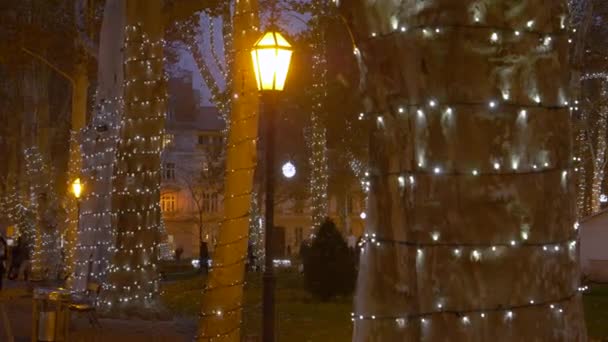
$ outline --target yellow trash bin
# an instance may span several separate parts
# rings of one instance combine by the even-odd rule
[[[33,325],[32,340],[42,342],[51,342],[66,341],[69,321],[69,312],[68,305],[70,297],[69,291],[62,289],[50,289],[38,288],[34,290],[33,301]]]

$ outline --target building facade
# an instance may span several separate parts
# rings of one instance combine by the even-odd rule
[[[189,77],[171,80],[169,84],[171,94],[163,141],[161,200],[161,207],[170,245],[173,250],[179,249],[183,250],[182,258],[196,258],[199,254],[200,241],[206,242],[211,253],[220,227],[223,210],[223,161],[222,150],[224,145],[222,131],[226,127],[216,108],[201,106],[198,94],[192,87],[192,82]],[[284,196],[276,200],[275,215],[276,234],[274,243],[276,258],[285,258],[298,255],[302,243],[312,235],[310,206],[307,199],[296,199]],[[363,192],[354,188],[347,194],[330,194],[329,213],[350,243],[363,233],[364,221],[360,214],[364,211]],[[281,193],[281,185],[292,180],[277,183],[277,193]]]

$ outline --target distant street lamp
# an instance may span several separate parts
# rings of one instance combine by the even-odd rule
[[[258,90],[262,93],[263,102],[266,107],[265,134],[266,147],[265,204],[265,268],[263,276],[263,324],[262,331],[263,342],[273,342],[275,338],[274,327],[275,310],[274,305],[274,297],[275,277],[273,267],[273,261],[271,245],[274,225],[274,154],[275,124],[277,113],[277,97],[279,92],[283,90],[287,76],[293,52],[291,46],[281,34],[272,30],[263,35],[255,44],[251,52]]]
[[[80,180],[80,178],[78,178],[73,181],[71,186],[72,190],[72,194],[73,194],[76,200],[77,204],[77,214],[76,227],[76,231],[75,233],[76,235],[79,228],[80,210],[80,198],[84,187]],[[90,272],[88,272],[87,277],[87,281],[90,274]],[[72,247],[73,249],[73,245],[69,245]]]
[[[291,179],[292,178],[296,175],[296,169],[294,165],[289,161],[285,163],[282,168],[282,172],[285,178]]]
[[[78,178],[72,182],[72,192],[75,198],[79,201],[83,188],[83,186],[79,178]]]

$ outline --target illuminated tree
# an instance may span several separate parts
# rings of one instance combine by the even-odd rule
[[[202,1],[120,0],[106,0],[101,28],[98,67],[98,87],[93,118],[83,133],[85,157],[83,171],[88,189],[82,205],[82,222],[78,236],[76,273],[74,279],[74,289],[79,290],[92,278],[103,282],[104,290],[100,307],[105,313],[112,316],[155,316],[162,313],[158,299],[159,273],[156,265],[160,255],[160,239],[163,233],[160,211],[160,168],[161,134],[164,125],[166,88],[163,51],[166,24],[189,17],[202,6]]]
[[[353,319],[355,341],[443,340],[447,335],[452,340],[553,340],[586,341],[586,336],[579,285],[580,279],[574,197],[575,179],[572,168],[572,132],[569,105],[573,99],[569,91],[567,8],[565,1],[377,1],[360,1],[340,1],[356,42],[355,54],[360,58],[363,82],[364,117],[373,128],[370,146],[370,195],[367,234],[363,243]]]
[[[250,50],[258,36],[258,4],[256,0],[236,1],[232,23],[233,49],[226,49],[233,58],[228,61],[231,72],[228,88],[231,100],[226,160],[226,170],[224,186],[224,220],[221,225],[214,251],[213,266],[210,272],[203,294],[201,317],[197,341],[239,341],[242,311],[244,278],[248,244],[248,233],[257,151],[258,121],[258,94],[253,73]]]
[[[573,32],[576,36],[572,39],[572,63],[575,69],[573,76],[574,82],[573,86],[580,100],[572,104],[577,131],[576,140],[576,153],[574,160],[578,177],[578,193],[577,204],[580,217],[585,217],[599,211],[606,169],[606,142],[607,136],[606,119],[606,84],[608,75],[604,73],[608,51],[605,47],[605,38],[608,33],[604,24],[608,11],[608,7],[604,1],[587,1],[579,0],[572,2],[571,7],[573,18]]]

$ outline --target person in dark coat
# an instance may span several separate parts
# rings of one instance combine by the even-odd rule
[[[6,270],[5,266],[5,262],[7,258],[8,254],[8,246],[6,241],[4,237],[0,235],[0,291],[3,287],[3,283],[4,275]]]
[[[25,257],[24,253],[26,252],[22,237],[19,237],[16,245],[12,250],[12,255],[11,262],[8,273],[8,279],[13,280],[18,278],[21,265]]]
[[[201,272],[207,273],[208,272],[209,262],[208,264],[209,258],[209,253],[208,246],[207,242],[203,241],[202,241],[200,245],[199,258],[199,264]]]

